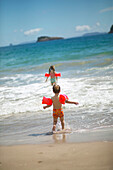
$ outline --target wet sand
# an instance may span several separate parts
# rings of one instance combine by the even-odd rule
[[[66,143],[48,144],[30,145],[0,146],[0,170],[30,170],[82,170],[113,170],[113,142],[89,142],[85,143]]]

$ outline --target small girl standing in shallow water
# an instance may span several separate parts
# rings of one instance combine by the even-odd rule
[[[64,121],[64,113],[62,107],[62,102],[59,100],[61,100],[59,96],[60,90],[60,86],[58,85],[54,85],[53,87],[53,91],[55,95],[50,99],[48,100],[51,100],[51,103],[47,104],[46,102],[47,105],[43,107],[45,109],[51,107],[53,103],[53,130],[52,128],[53,132],[55,131],[58,117],[59,117],[61,122],[62,128],[63,131],[64,129],[64,124],[65,126]],[[65,103],[78,105],[79,104],[78,102],[70,101],[68,101],[70,100],[65,98],[64,101],[63,105]],[[45,104],[43,101],[42,104]]]
[[[55,86],[57,79],[58,81],[57,77],[55,77],[56,72],[55,71],[55,66],[50,66],[49,71],[50,76],[51,80],[50,78],[51,82],[52,87],[54,84]],[[48,78],[47,76],[46,81],[47,83]]]

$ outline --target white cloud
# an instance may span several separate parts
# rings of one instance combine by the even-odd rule
[[[83,25],[81,26],[79,25],[75,27],[76,29],[76,31],[87,31],[91,30],[91,27],[88,25]]]
[[[32,35],[42,30],[41,28],[35,28],[37,29],[32,29],[24,32],[24,35]]]
[[[97,21],[96,26],[100,26],[100,22],[98,22]]]
[[[110,8],[106,8],[99,11],[101,13],[107,12],[108,11],[112,11],[113,9],[113,7],[108,7]]]

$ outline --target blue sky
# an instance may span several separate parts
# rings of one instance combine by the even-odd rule
[[[103,32],[108,32],[110,28],[113,23],[113,0],[0,0],[0,46],[5,46],[10,44],[10,43],[14,44],[18,44],[24,42],[36,41],[37,37],[45,35],[50,36],[61,36],[65,38],[80,36],[88,32],[96,32],[94,31]]]

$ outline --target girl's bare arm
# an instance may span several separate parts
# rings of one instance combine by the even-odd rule
[[[47,83],[48,78],[47,76],[45,83],[46,81]]]
[[[66,100],[66,103],[78,105],[79,103],[78,102],[74,102],[72,101]]]
[[[45,109],[52,106],[53,105],[47,105],[42,107],[44,108],[42,109]]]

